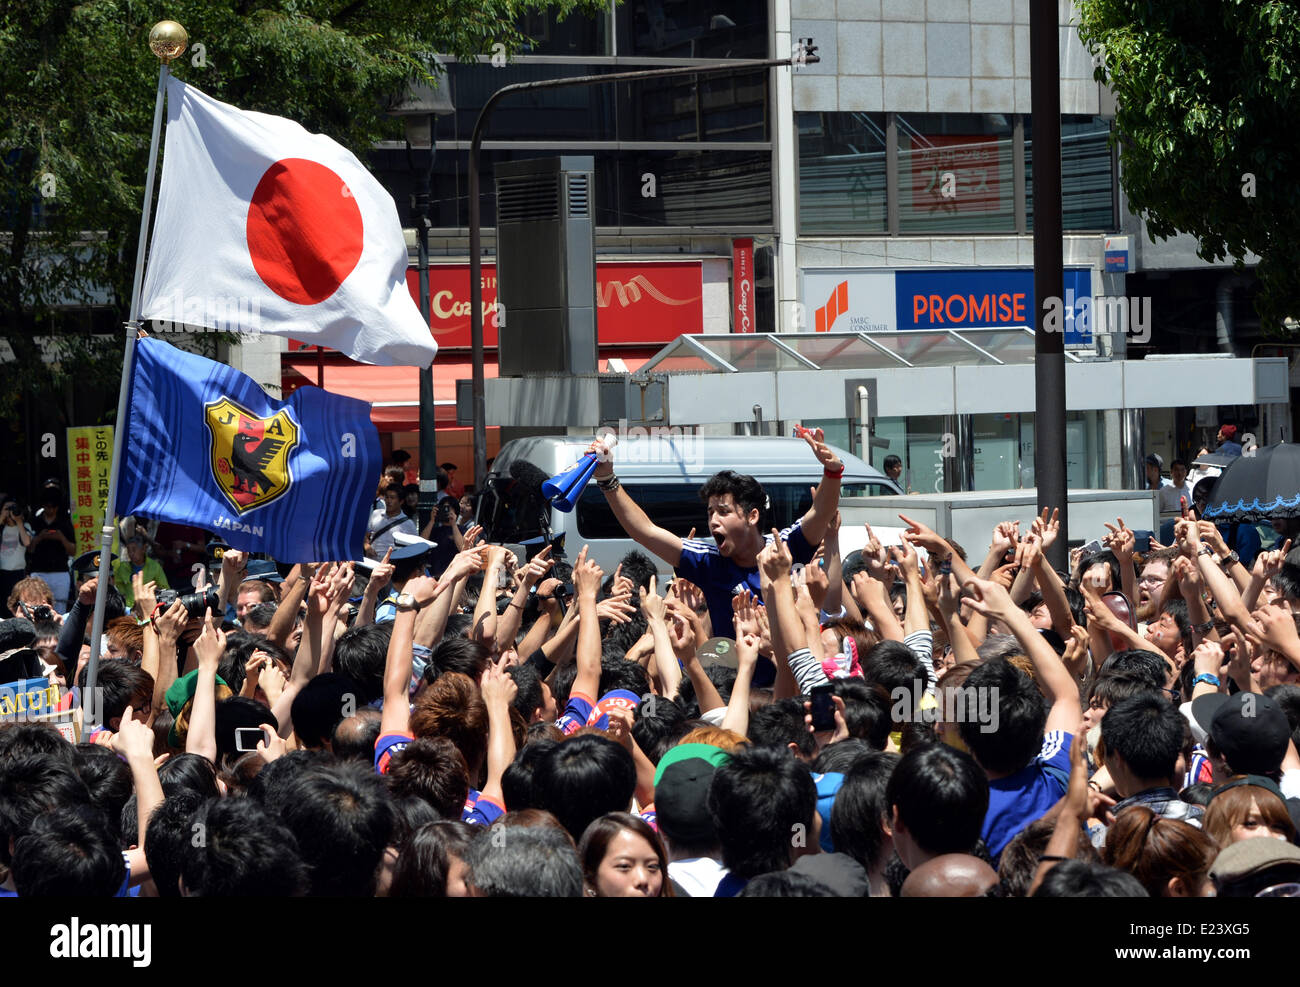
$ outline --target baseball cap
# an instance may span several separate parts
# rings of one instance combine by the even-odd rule
[[[716,830],[708,809],[707,797],[716,768],[715,763],[700,757],[686,757],[675,761],[657,773],[655,792],[656,826],[669,839],[684,845],[698,847],[711,845],[717,841]]]
[[[738,669],[738,655],[736,651],[736,642],[732,639],[724,637],[713,637],[700,646],[697,652],[697,659],[705,669],[718,665],[731,669]]]
[[[640,698],[636,693],[623,689],[617,689],[603,695],[593,708],[587,719],[586,725],[595,727],[599,729],[607,729],[609,725],[609,711],[616,708],[633,711],[639,706]]]
[[[1287,841],[1264,836],[1237,841],[1225,848],[1216,858],[1209,871],[1220,895],[1234,897],[1249,896],[1266,886],[1286,880],[1295,880],[1300,874],[1300,848]],[[1232,888],[1235,884],[1241,889]]]
[[[700,758],[706,760],[716,768],[728,763],[732,757],[724,750],[714,745],[699,743],[677,744],[664,753],[657,765],[655,779],[656,790],[663,775],[672,764],[692,758]]]
[[[1192,704],[1192,716],[1203,727],[1234,773],[1265,775],[1277,771],[1285,755],[1290,737],[1290,726],[1286,716],[1273,700],[1264,695],[1243,692],[1232,696],[1217,694],[1199,697]]]
[[[1163,466],[1164,466],[1162,457],[1152,452],[1145,457],[1145,462],[1149,465],[1154,465],[1163,470]]]
[[[1234,425],[1225,425],[1227,424],[1221,426],[1221,431],[1226,439],[1233,439],[1237,432],[1237,427]]]

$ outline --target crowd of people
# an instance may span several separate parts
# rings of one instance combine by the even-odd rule
[[[0,716],[0,896],[904,896],[1240,896],[1300,894],[1300,632],[1300,552],[1284,540],[1246,562],[1193,508],[1175,522],[1168,546],[1137,552],[1138,536],[1117,518],[1092,551],[1075,550],[1067,572],[1051,567],[1061,526],[1055,514],[997,524],[981,557],[904,515],[896,545],[868,530],[864,550],[840,553],[839,458],[816,432],[804,436],[823,473],[808,513],[784,531],[766,526],[767,495],[753,478],[724,470],[701,487],[700,539],[657,527],[618,480],[616,457],[605,453],[593,479],[629,537],[641,545],[607,573],[581,548],[570,561],[549,545],[526,557],[481,541],[471,511],[439,482],[447,502],[420,530],[401,467],[385,475],[366,534],[367,559],[289,566],[225,549],[206,587],[149,555],[160,543],[178,565],[207,535],[140,531],[106,589],[108,620],[93,689],[87,688],[90,614],[100,585],[90,571],[62,590],[30,566],[8,589],[13,618],[0,623],[0,683],[44,679],[58,686],[57,710]]]

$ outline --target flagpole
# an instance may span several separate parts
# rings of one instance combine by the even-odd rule
[[[154,25],[149,36],[149,46],[160,62],[148,165],[129,316],[126,327],[124,357],[115,428],[108,495],[102,529],[98,580],[86,677],[86,687],[82,700],[83,709],[96,686],[108,587],[112,579],[111,549],[115,525],[115,505],[127,423],[134,350],[140,324],[142,282],[156,169],[165,91],[171,61],[180,56],[188,47],[188,34],[181,25],[173,21],[161,21]],[[102,710],[102,705],[95,699],[93,709]]]

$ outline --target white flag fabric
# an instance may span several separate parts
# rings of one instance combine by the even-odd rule
[[[311,133],[295,122],[267,114],[243,111],[218,101],[175,78],[168,79],[168,119],[162,180],[143,293],[142,318],[244,333],[270,333],[336,349],[357,360],[378,365],[429,366],[437,347],[405,283],[408,253],[393,199],[352,153],[328,137]]]

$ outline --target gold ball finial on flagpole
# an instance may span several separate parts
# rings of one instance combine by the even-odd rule
[[[175,21],[163,20],[154,25],[149,36],[149,48],[162,61],[168,64],[185,52],[188,45],[188,35],[184,27]]]

